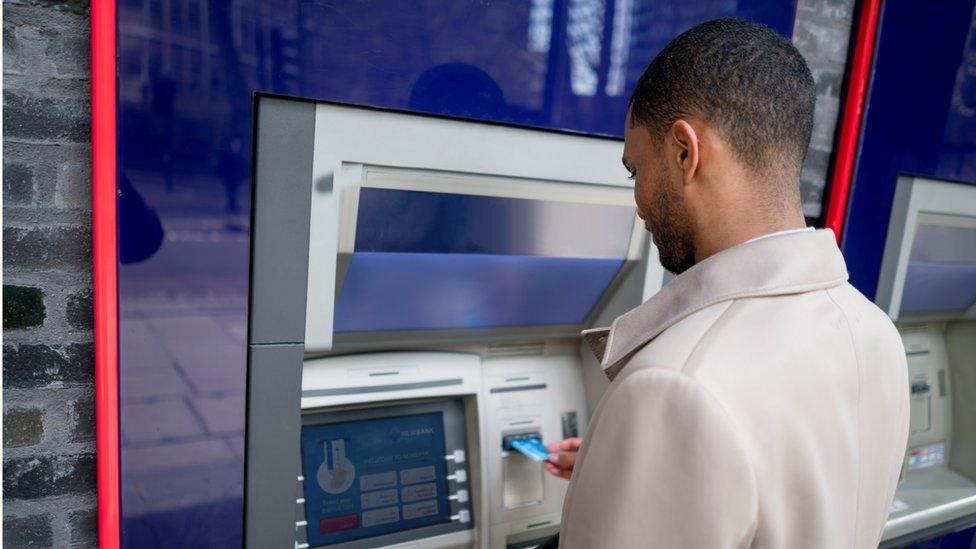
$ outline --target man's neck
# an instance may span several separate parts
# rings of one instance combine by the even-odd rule
[[[755,216],[734,216],[734,218],[726,218],[723,223],[703,231],[696,240],[695,255],[696,263],[724,250],[769,234],[796,229],[803,229],[806,225],[802,214],[775,216],[761,216],[754,212]]]

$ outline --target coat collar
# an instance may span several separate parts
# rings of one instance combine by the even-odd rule
[[[826,229],[813,232],[800,232],[775,236],[738,245],[707,258],[671,281],[659,292],[641,305],[615,319],[611,327],[583,330],[582,335],[601,364],[603,371],[612,380],[631,355],[668,328],[696,311],[720,302],[743,297],[780,295],[823,289],[840,285],[848,279],[846,266],[832,230]]]

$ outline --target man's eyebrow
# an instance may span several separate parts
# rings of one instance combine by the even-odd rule
[[[622,163],[625,168],[628,172],[632,172],[634,171],[630,166],[626,158],[621,158]]]

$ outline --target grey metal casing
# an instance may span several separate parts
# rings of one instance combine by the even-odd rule
[[[274,98],[260,98],[258,105],[255,173],[252,208],[253,216],[252,228],[251,285],[249,319],[249,343],[253,345],[266,343],[299,342],[304,340],[309,237],[312,165],[315,113],[315,104]]]
[[[315,109],[312,103],[264,97],[258,97],[252,210],[250,299],[248,317],[247,417],[245,438],[244,543],[246,548],[289,547],[295,544],[296,476],[300,438],[300,400],[304,342],[312,162]]]
[[[298,407],[304,346],[300,343],[252,345],[248,349],[248,368],[247,424],[245,442],[246,451],[245,506],[245,548],[286,547],[294,545],[296,506],[296,473],[299,469],[300,414]],[[297,375],[290,370],[298,369]]]
[[[468,411],[471,487],[484,485],[484,422],[486,397],[511,400],[519,392],[469,390],[469,380],[457,386],[454,373],[435,383],[423,379],[377,388],[345,374],[302,393],[315,354],[334,353],[331,320],[341,265],[340,238],[352,190],[379,177],[392,178],[386,185],[407,184],[412,177],[429,186],[444,178],[463,182],[469,193],[486,194],[510,187],[520,195],[538,186],[562,190],[565,198],[629,203],[631,196],[624,175],[606,171],[607,166],[619,166],[620,141],[442,119],[418,115],[265,96],[258,97],[252,230],[245,494],[245,547],[291,547],[296,543],[297,475],[300,470],[300,399],[361,406],[397,390],[397,397],[427,398],[442,394],[463,394]],[[548,504],[529,513],[508,512],[497,525],[489,519],[487,490],[479,489],[474,501],[479,527],[425,539],[432,543],[472,543],[495,547],[528,532],[538,534],[558,524],[562,491],[552,486],[557,480],[545,478]],[[662,271],[655,250],[639,223],[635,223],[628,254],[632,269],[623,269],[590,316],[606,317],[630,308],[660,289]],[[462,344],[482,346],[494,340],[546,339],[545,349],[562,339],[573,356],[575,329],[559,331],[543,327],[493,334],[446,334],[443,340],[423,339],[424,350],[444,351]],[[575,404],[544,414],[549,437],[557,436],[561,411],[574,410],[585,429],[586,408],[581,374],[567,377],[564,370],[578,371],[580,360],[563,357],[567,361],[548,382],[567,386],[553,394],[572,392]],[[367,341],[360,346],[346,345],[339,350],[371,353],[321,358],[327,360],[381,359],[380,350],[400,351],[413,341]],[[416,145],[434,133],[442,147]],[[431,373],[427,363],[420,373]]]

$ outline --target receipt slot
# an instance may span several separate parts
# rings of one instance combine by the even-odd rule
[[[883,538],[882,547],[902,547],[976,524],[976,412],[971,404],[976,400],[976,223],[976,186],[914,177],[902,177],[897,185],[876,301],[895,321],[903,340],[909,373],[910,409],[909,439],[903,469]]]
[[[633,204],[633,191],[619,162],[623,144],[618,140],[334,104],[261,96],[257,103],[250,290],[245,499],[245,538],[247,547],[333,547],[488,548],[529,547],[557,531],[567,482],[545,474],[543,465],[505,447],[512,436],[534,435],[545,443],[580,434],[608,382],[578,333],[584,328],[606,324],[659,290],[664,276]]]

